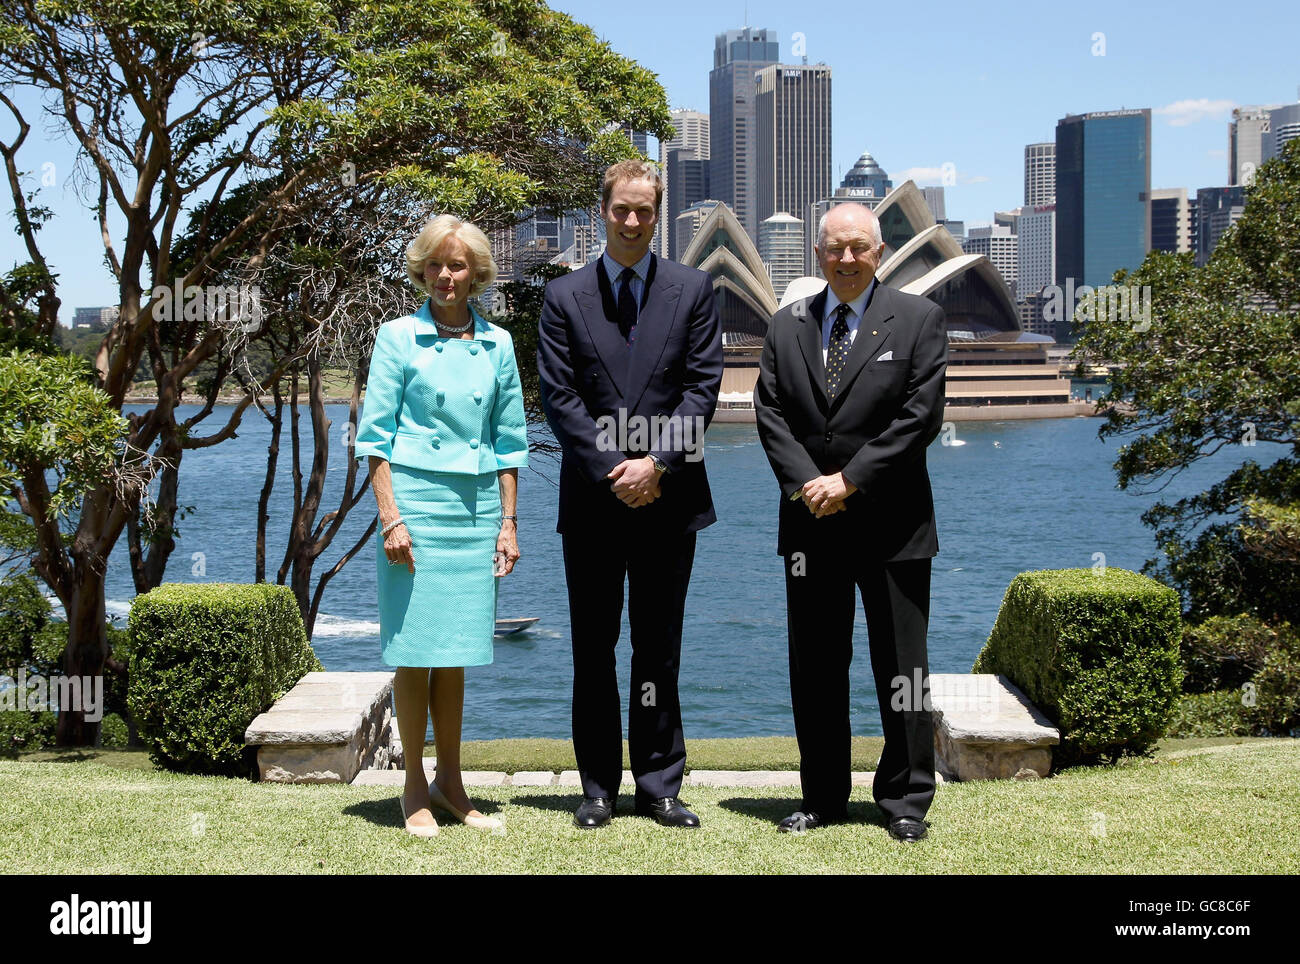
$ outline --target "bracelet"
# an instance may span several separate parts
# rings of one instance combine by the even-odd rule
[[[506,515],[502,517],[502,522],[507,521],[512,521],[518,524],[518,519],[517,515]]]
[[[381,536],[386,536],[390,530],[403,523],[402,517],[399,517],[382,528],[381,532]]]

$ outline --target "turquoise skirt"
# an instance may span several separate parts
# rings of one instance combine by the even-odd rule
[[[498,579],[493,574],[492,560],[499,532],[501,512],[497,474],[468,475],[424,470],[390,463],[394,497],[412,543],[415,573],[411,574],[405,564],[390,565],[378,529],[376,541],[382,656],[385,665],[400,667],[462,667],[492,663]]]

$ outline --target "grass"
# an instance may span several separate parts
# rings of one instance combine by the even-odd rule
[[[497,788],[472,790],[481,810],[505,818],[504,834],[485,834],[450,824],[432,841],[403,834],[394,788],[264,784],[153,771],[141,752],[39,753],[0,763],[0,830],[9,841],[24,841],[0,854],[1,873],[551,873],[555,872],[1281,874],[1300,873],[1300,741],[1223,739],[1167,741],[1152,759],[1127,761],[1117,766],[1068,770],[1048,780],[980,782],[942,785],[930,813],[931,839],[907,848],[888,839],[867,788],[855,789],[849,811],[855,822],[794,837],[776,834],[772,823],[798,806],[797,789],[688,788],[684,796],[704,821],[699,831],[672,831],[623,812],[602,831],[579,831],[569,822],[579,791],[566,788]],[[552,769],[543,755],[558,749],[516,740],[493,759],[485,746],[475,767],[526,759],[528,769]],[[727,759],[751,760],[762,739],[729,750],[693,740],[690,750],[696,767],[715,749],[709,768]]]

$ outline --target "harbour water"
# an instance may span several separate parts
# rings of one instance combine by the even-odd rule
[[[936,503],[940,551],[933,564],[929,650],[931,672],[967,672],[989,633],[1007,584],[1024,569],[1092,567],[1104,552],[1104,564],[1137,570],[1155,553],[1153,537],[1139,517],[1154,501],[1202,490],[1246,457],[1269,463],[1282,452],[1276,447],[1234,447],[1187,471],[1161,494],[1135,495],[1117,490],[1112,464],[1119,444],[1098,441],[1099,418],[957,422],[955,445],[932,444],[927,455]],[[779,492],[752,424],[712,425],[703,448],[720,521],[700,533],[688,602],[681,665],[681,698],[687,738],[794,734],[789,702],[783,577],[774,542]],[[498,616],[540,616],[533,631],[496,642],[494,663],[467,670],[464,739],[569,736],[571,667],[568,608],[559,537],[554,530],[559,464],[538,456],[520,475],[520,564],[501,584]],[[167,581],[252,582],[256,504],[263,479],[269,426],[250,410],[235,439],[185,454],[181,475],[181,503],[195,507],[179,524],[180,538],[167,570]],[[374,551],[368,544],[327,586],[312,642],[327,670],[380,671]],[[852,678],[852,720],[855,734],[879,734],[878,705],[868,666],[866,626],[859,604]],[[283,553],[292,488],[286,430],[268,535],[268,567],[273,578]],[[375,510],[369,493],[317,566],[317,577],[360,537]],[[323,512],[337,500],[347,455],[339,440],[347,406],[331,406],[330,482]],[[110,565],[109,610],[124,616],[133,594],[123,539]],[[620,678],[626,707],[630,648],[625,621],[620,647]],[[231,409],[219,407],[200,432],[212,432]]]

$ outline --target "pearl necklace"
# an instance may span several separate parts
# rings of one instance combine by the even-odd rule
[[[459,327],[454,327],[435,320],[437,327],[443,330],[455,333],[462,333],[468,330],[473,324],[472,316],[470,321]]]

